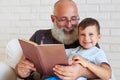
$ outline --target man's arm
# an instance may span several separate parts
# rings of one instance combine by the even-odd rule
[[[73,64],[75,65],[67,66],[63,66],[57,65],[52,69],[54,70],[56,75],[58,76],[63,80],[70,79],[71,80],[75,80],[79,77],[93,78],[94,78],[98,77],[90,71],[86,68],[85,68],[79,64]]]

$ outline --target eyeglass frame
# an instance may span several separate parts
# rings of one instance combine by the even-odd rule
[[[69,23],[73,24],[72,21],[75,21],[74,25],[75,24],[80,20],[79,16],[72,16],[70,20],[67,19],[69,18],[62,16],[64,17],[61,17],[54,16],[58,22],[60,22],[64,24],[71,22]],[[76,18],[77,19],[72,19],[72,18]],[[62,20],[62,18],[63,18],[65,19]],[[60,18],[61,18],[61,19],[60,19]]]

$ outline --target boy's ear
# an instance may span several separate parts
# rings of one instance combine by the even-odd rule
[[[101,39],[102,35],[100,34],[99,33],[98,38]]]
[[[54,15],[51,15],[51,19],[53,23],[54,21]]]

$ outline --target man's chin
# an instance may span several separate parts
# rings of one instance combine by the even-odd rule
[[[63,31],[65,35],[69,35],[73,34],[74,30],[68,30],[70,31],[64,30]]]
[[[77,40],[77,37],[69,34],[73,34],[71,33],[66,33],[62,32],[61,34],[63,35],[59,35],[57,34],[52,36],[55,38],[56,38],[56,40],[60,41],[62,43],[67,45],[71,44]],[[63,33],[65,34],[62,34]]]
[[[57,40],[64,44],[69,45],[75,42],[77,40],[73,39],[75,40],[71,39],[63,39],[65,40],[61,39],[59,39]]]

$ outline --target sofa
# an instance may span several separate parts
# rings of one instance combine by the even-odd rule
[[[20,59],[22,55],[22,50],[19,43],[18,39],[12,39],[11,42],[10,40],[6,46],[6,51],[5,49],[6,53],[7,56],[4,61],[0,61],[0,80],[21,80],[23,79],[19,79],[16,74],[14,70],[16,65]]]

